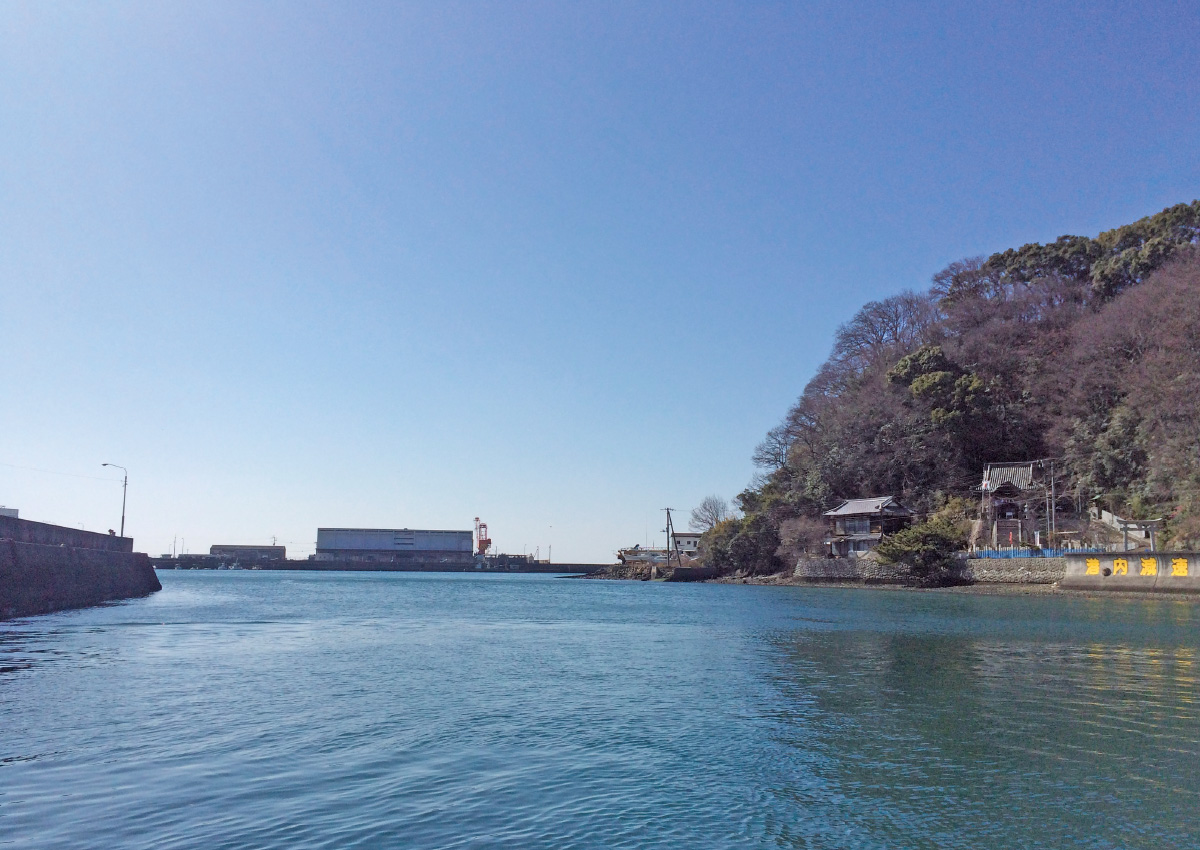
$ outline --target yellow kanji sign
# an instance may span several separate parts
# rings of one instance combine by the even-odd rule
[[[1171,560],[1171,576],[1177,576],[1184,577],[1188,576],[1188,562],[1186,558],[1178,557]]]
[[[1128,560],[1124,558],[1115,558],[1113,564],[1113,575],[1128,575]]]
[[[1146,558],[1141,558],[1141,569],[1140,574],[1144,576],[1150,576],[1157,575],[1157,562],[1155,558]]]
[[[1099,575],[1099,558],[1087,558],[1085,562],[1086,564],[1086,568],[1085,575]]]

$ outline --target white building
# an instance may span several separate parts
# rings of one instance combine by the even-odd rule
[[[690,557],[696,557],[701,536],[701,532],[674,532],[673,537],[675,547],[682,553]]]

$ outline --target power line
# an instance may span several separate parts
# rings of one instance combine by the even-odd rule
[[[103,477],[89,476],[43,469],[2,462],[0,462],[0,466],[61,476],[116,483],[120,483],[122,479],[118,479]]]

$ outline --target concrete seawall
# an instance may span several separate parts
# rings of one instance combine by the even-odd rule
[[[1200,592],[1200,552],[1176,552],[1119,552],[1071,554],[1067,556],[1067,572],[1059,586],[1077,589],[1115,591],[1188,592],[1193,593]]]
[[[145,596],[162,588],[145,554],[61,545],[25,542],[10,538],[0,538],[0,620],[89,606],[120,599]]]
[[[80,548],[94,550],[129,553],[133,553],[133,539],[22,519],[0,516],[0,539],[10,539],[16,542]]]
[[[686,582],[703,581],[716,578],[718,574],[716,568],[708,567],[694,566],[692,567],[678,567],[668,572],[665,580],[669,582]]]

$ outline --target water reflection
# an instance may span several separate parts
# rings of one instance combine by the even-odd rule
[[[854,835],[891,839],[908,847],[931,841],[938,846],[1014,846],[1035,839],[1046,846],[1195,846],[1193,768],[1200,751],[1200,713],[1196,707],[1194,606],[1170,600],[1111,603],[1090,599],[1034,599],[1019,607],[983,599],[939,607],[898,594],[880,594],[864,610],[842,600],[809,596],[806,601],[824,604],[835,628],[801,628],[773,635],[774,679],[784,709],[775,713],[773,734],[795,773],[815,772],[822,790],[805,804],[831,810],[827,819],[850,822]]]

